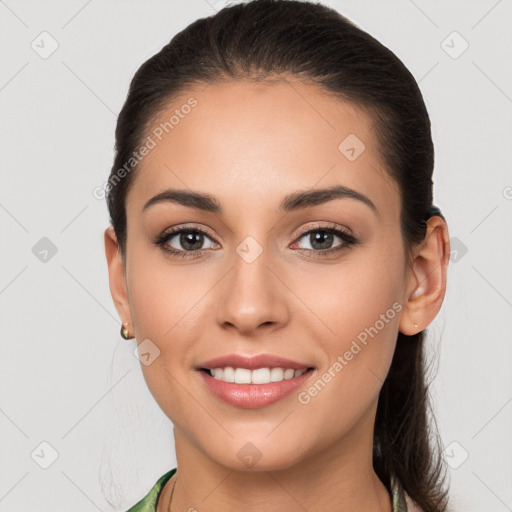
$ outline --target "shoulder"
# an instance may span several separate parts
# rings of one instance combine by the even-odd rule
[[[128,510],[126,512],[156,512],[156,504],[162,490],[165,484],[172,476],[176,471],[177,468],[174,468],[163,475],[158,479],[154,485],[146,495],[138,502],[134,505]]]

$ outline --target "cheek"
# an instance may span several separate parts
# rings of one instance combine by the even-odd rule
[[[158,404],[173,422],[179,422],[180,417],[188,417],[190,405],[190,395],[184,393],[177,374],[183,375],[184,369],[190,366],[188,340],[199,337],[198,331],[205,320],[199,319],[201,300],[208,288],[205,279],[196,273],[191,273],[190,267],[180,266],[172,267],[170,263],[156,251],[137,247],[131,251],[127,266],[127,270],[130,305],[141,361],[141,369],[148,388]],[[151,360],[148,364],[144,363],[143,354],[149,351]]]
[[[394,248],[393,244],[375,240],[370,246],[356,250],[346,256],[341,263],[334,266],[320,266],[310,271],[302,270],[294,276],[295,289],[302,289],[298,293],[323,324],[325,334],[324,339],[333,339],[337,349],[336,340],[340,340],[341,348],[346,341],[354,338],[377,323],[380,338],[390,336],[394,328],[398,329],[399,310],[403,309],[399,302],[404,284],[403,279],[403,263],[399,253],[400,247]]]
[[[170,263],[157,249],[140,247],[134,247],[128,261],[128,284],[132,316],[138,338],[154,338],[155,342],[159,341],[163,343],[175,337],[174,332],[182,327],[182,324],[190,323],[196,313],[194,309],[204,294],[206,276],[202,276],[200,267],[182,266]]]
[[[207,294],[213,287],[218,278],[206,272],[206,267],[174,264],[170,262],[156,250],[146,248],[142,246],[133,248],[127,262],[127,270],[130,305],[136,338],[139,344],[143,342],[158,355],[151,364],[141,366],[147,383],[159,403],[170,398],[168,391],[170,386],[179,388],[179,384],[171,377],[178,372],[183,372],[197,362],[191,349],[191,340],[203,339],[205,324],[212,319],[205,316],[204,304],[208,299]],[[152,345],[144,340],[148,340],[157,347]],[[163,410],[170,410],[168,406]]]
[[[316,389],[307,390],[303,401],[317,401],[315,393],[324,395],[324,399],[347,412],[347,417],[356,418],[377,396],[389,370],[397,339],[400,313],[403,307],[399,300],[402,286],[402,261],[399,254],[392,244],[380,244],[380,250],[370,250],[355,252],[333,271],[333,267],[325,268],[304,280],[304,289],[297,294],[308,298],[308,304],[321,322],[314,319],[305,320],[304,329],[308,329],[311,337],[321,345],[325,356]],[[321,408],[314,412],[321,414]],[[323,388],[331,390],[324,392]]]

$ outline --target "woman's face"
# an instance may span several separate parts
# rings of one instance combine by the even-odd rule
[[[244,469],[257,462],[258,470],[287,468],[326,449],[336,446],[346,454],[370,445],[378,395],[390,365],[400,324],[403,302],[411,290],[410,276],[406,269],[399,220],[401,205],[398,188],[385,172],[369,119],[355,105],[335,101],[316,86],[293,81],[252,83],[242,80],[191,88],[159,116],[149,134],[155,144],[141,161],[126,199],[127,229],[126,285],[129,303],[130,329],[140,345],[143,374],[153,396],[174,425],[178,449],[231,468]],[[287,395],[265,402],[272,393],[284,389],[283,383],[267,386],[267,395],[256,388],[251,400],[236,393],[250,384],[220,384],[231,399],[220,398],[207,383],[215,380],[202,369],[207,360],[233,354],[249,357],[264,354],[290,359],[311,370],[301,376]],[[155,200],[145,208],[149,200],[169,190],[208,195],[219,209],[211,211],[170,199]],[[351,196],[310,193],[339,186],[354,191]],[[163,236],[172,229],[186,228],[190,234]],[[282,364],[262,364],[271,368]],[[269,377],[265,370],[257,375]]]

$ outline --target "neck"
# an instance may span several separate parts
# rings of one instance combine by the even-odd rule
[[[178,470],[166,487],[159,502],[157,512],[168,512],[172,492],[172,510],[207,510],[211,512],[232,512],[241,510],[252,512],[264,510],[268,512],[305,512],[330,512],[340,510],[348,512],[392,512],[392,507],[389,492],[374,472],[372,464],[373,432],[369,439],[361,435],[361,426],[356,426],[351,434],[295,464],[280,468],[265,469],[259,463],[254,466],[263,469],[238,470],[220,464],[200,450],[177,426],[174,430]]]

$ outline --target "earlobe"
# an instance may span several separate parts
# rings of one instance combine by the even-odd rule
[[[441,216],[434,216],[427,220],[427,229],[424,241],[419,246],[410,270],[410,276],[406,295],[404,299],[404,311],[400,321],[399,331],[405,334],[411,336],[426,328],[435,318],[441,307],[445,296],[447,271],[450,252],[450,246],[447,223]]]
[[[105,253],[107,261],[109,277],[109,283],[111,294],[113,301],[122,323],[127,323],[132,324],[131,312],[130,310],[126,283],[125,268],[119,249],[116,235],[112,225],[105,229],[104,235]]]

